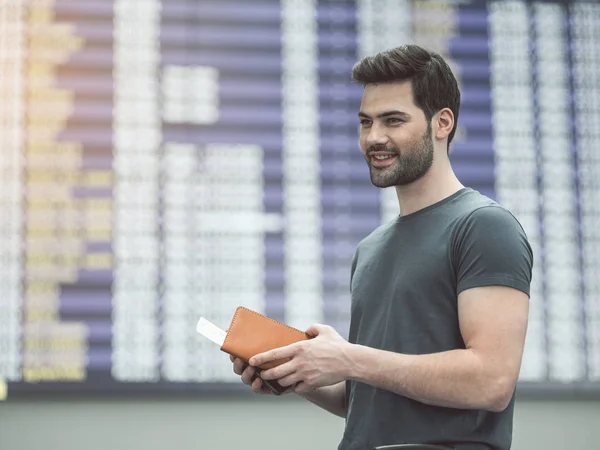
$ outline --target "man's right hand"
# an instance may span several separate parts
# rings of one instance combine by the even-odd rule
[[[267,395],[273,395],[270,389],[264,385],[263,381],[257,373],[254,367],[250,366],[242,360],[231,355],[230,354],[230,359],[233,363],[233,369],[236,374],[241,376],[241,379],[243,383],[250,386],[255,393]]]

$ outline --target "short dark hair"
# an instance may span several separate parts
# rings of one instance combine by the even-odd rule
[[[454,115],[455,124],[448,138],[448,147],[452,140],[456,130],[460,105],[460,93],[457,81],[446,61],[438,54],[416,45],[404,45],[363,58],[352,68],[352,80],[365,84],[411,80],[415,105],[423,110],[428,122],[441,109],[448,107]]]

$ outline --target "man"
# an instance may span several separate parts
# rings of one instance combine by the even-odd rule
[[[322,408],[347,419],[339,450],[369,450],[376,446],[405,443],[428,443],[452,446],[457,449],[510,449],[511,443],[515,383],[519,373],[527,325],[529,294],[533,257],[525,233],[512,214],[492,200],[461,184],[452,169],[447,151],[456,129],[460,100],[458,85],[449,67],[439,55],[410,44],[363,59],[353,69],[353,79],[365,85],[360,110],[360,144],[375,187],[396,187],[401,214],[394,220],[378,228],[359,243],[353,259],[351,273],[351,318],[348,342],[329,326],[317,324],[305,330],[315,338],[254,356],[246,369],[241,360],[234,360],[234,369],[255,392],[267,392],[261,380],[275,380]],[[253,367],[284,357],[290,361],[255,376]]]

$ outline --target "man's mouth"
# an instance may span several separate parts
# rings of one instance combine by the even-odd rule
[[[372,166],[377,167],[384,167],[389,165],[393,163],[393,161],[397,158],[397,154],[381,153],[370,153],[370,159]]]

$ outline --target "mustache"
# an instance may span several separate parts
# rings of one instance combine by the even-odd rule
[[[398,148],[394,146],[378,145],[377,144],[371,146],[367,148],[367,155],[371,155],[371,153],[376,152],[385,152],[397,154],[401,154]]]

